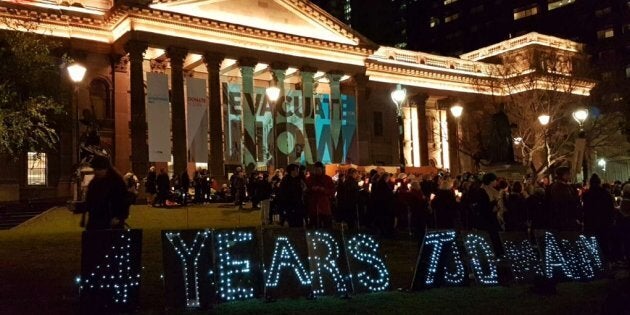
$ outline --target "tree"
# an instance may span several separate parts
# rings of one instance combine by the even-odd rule
[[[34,32],[36,24],[9,20],[0,20],[5,29],[0,32],[0,99],[0,152],[17,158],[22,153],[29,151],[41,152],[54,150],[59,139],[55,126],[55,121],[64,111],[62,103],[63,95],[60,88],[59,58],[55,58],[52,53],[54,49],[60,48],[60,44]]]
[[[524,165],[529,167],[533,174],[539,175],[554,167],[568,163],[575,152],[576,139],[580,134],[580,129],[572,117],[573,111],[579,108],[589,108],[590,99],[587,92],[592,88],[594,83],[587,79],[589,70],[585,61],[578,56],[559,50],[537,48],[527,51],[520,50],[502,55],[496,64],[489,64],[487,71],[496,80],[480,82],[477,87],[481,91],[493,91],[490,95],[480,96],[477,102],[483,104],[490,104],[496,110],[502,103],[512,125],[512,135],[515,139],[515,148],[517,159]],[[606,152],[607,156],[629,152],[630,145],[623,138],[623,116],[616,112],[604,112],[599,115],[591,115],[583,127],[587,141],[585,156],[590,156],[589,152]],[[467,155],[476,151],[470,147],[473,142],[482,161],[486,147],[483,123],[492,112],[486,109],[477,112],[477,117],[472,118],[478,123],[476,141],[460,141]],[[543,127],[538,120],[540,114],[550,115],[550,123]],[[486,118],[478,117],[485,114]]]

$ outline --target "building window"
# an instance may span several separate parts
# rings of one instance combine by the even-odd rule
[[[90,94],[91,110],[95,118],[99,120],[108,119],[114,119],[114,114],[112,104],[110,96],[110,91],[109,84],[105,81],[101,79],[94,79],[90,84]]]
[[[603,39],[610,38],[614,37],[614,31],[612,27],[608,27],[608,28],[597,31],[597,38],[599,39]]]
[[[383,113],[381,112],[374,112],[373,123],[374,136],[383,136]]]
[[[47,183],[47,158],[46,153],[28,152],[27,155],[27,185],[45,186]]]
[[[595,11],[596,18],[597,17],[603,17],[610,14],[612,11],[611,7],[605,7],[607,8],[600,9]]]
[[[605,72],[603,72],[602,75],[602,80],[605,81],[610,81],[613,77],[613,72],[609,71]]]
[[[449,23],[450,22],[458,19],[460,15],[458,14],[460,13],[456,13],[446,17],[445,19],[445,23]]]
[[[625,72],[626,78],[630,78],[630,65],[627,65],[625,69]]]
[[[550,1],[548,4],[548,11],[550,11],[567,5],[571,4],[575,2],[575,0],[559,0],[561,1],[550,0]]]
[[[524,18],[538,14],[538,6],[534,6],[524,9],[515,9],[514,12],[513,18],[514,20],[518,20]]]
[[[443,1],[444,5],[449,5],[449,4],[457,2],[459,0],[445,0]]]
[[[599,52],[598,55],[598,59],[603,60],[609,61],[616,60],[617,56],[616,52],[614,49],[610,49],[608,50],[604,50]]]
[[[344,4],[344,16],[347,23],[350,24],[351,20],[351,12],[352,12],[350,0],[346,0]]]
[[[439,23],[440,21],[439,19],[435,17],[431,17],[430,19],[430,23],[429,23],[431,28],[432,28],[436,27]]]
[[[480,13],[484,11],[484,6],[483,4],[472,8],[470,11],[473,15],[474,14]]]

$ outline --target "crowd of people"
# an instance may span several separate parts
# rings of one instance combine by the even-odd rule
[[[428,229],[478,230],[487,232],[498,256],[503,254],[500,238],[501,232],[520,232],[532,234],[536,230],[571,231],[597,237],[602,247],[603,254],[612,261],[623,261],[630,256],[630,184],[615,183],[606,184],[594,173],[586,185],[570,184],[570,169],[562,167],[557,168],[552,181],[521,180],[511,182],[492,173],[476,174],[422,176],[408,175],[404,173],[390,174],[380,167],[364,174],[352,168],[331,177],[325,174],[323,165],[318,161],[310,172],[298,165],[289,165],[285,171],[277,170],[272,177],[254,172],[247,181],[242,169],[234,176],[230,187],[236,196],[236,204],[240,206],[249,198],[256,209],[262,200],[271,199],[267,223],[275,223],[292,227],[331,228],[336,221],[351,230],[360,228],[374,231],[384,237],[393,237],[399,233],[409,233],[421,239]]]
[[[394,237],[402,232],[416,236],[420,242],[428,229],[478,230],[487,232],[497,255],[503,254],[500,238],[501,232],[520,232],[532,234],[536,230],[573,231],[597,237],[605,257],[612,261],[624,262],[630,255],[630,183],[603,183],[597,174],[593,174],[586,185],[571,184],[571,175],[568,168],[558,167],[552,181],[523,180],[509,181],[492,173],[476,174],[421,176],[402,173],[394,175],[381,168],[374,169],[367,173],[351,168],[331,176],[326,175],[323,163],[317,161],[309,172],[304,166],[292,164],[285,169],[278,169],[272,175],[265,172],[253,172],[247,176],[240,166],[229,179],[229,184],[220,185],[204,170],[197,170],[191,179],[186,172],[170,177],[163,168],[158,174],[152,166],[145,181],[148,205],[161,206],[174,202],[184,205],[188,202],[230,201],[240,208],[247,202],[251,202],[253,209],[259,209],[263,204],[266,224],[277,224],[300,228],[332,228],[337,223],[349,230],[366,229],[385,237]],[[92,162],[96,175],[88,190],[87,201],[94,210],[104,203],[100,200],[115,192],[125,200],[125,205],[133,204],[139,185],[137,177],[131,173],[122,176],[116,172],[107,159],[97,158]],[[113,215],[111,209],[93,212],[106,213],[122,222],[128,215],[128,207],[120,206],[124,213]],[[105,226],[111,223],[92,215],[86,227],[96,227],[96,221]],[[107,184],[101,189],[97,188],[101,182]]]

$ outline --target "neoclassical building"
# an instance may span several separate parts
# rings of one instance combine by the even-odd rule
[[[73,3],[44,0],[1,0],[0,17],[4,20],[28,21],[35,25],[34,31],[63,40],[72,58],[87,68],[85,77],[78,87],[76,107],[68,103],[68,109],[80,121],[93,121],[93,125],[79,124],[75,137],[96,129],[102,146],[110,153],[117,168],[122,172],[132,171],[142,178],[151,164],[170,169],[176,173],[201,167],[208,168],[213,177],[222,178],[239,164],[249,170],[283,166],[295,162],[308,165],[319,160],[329,163],[400,165],[399,132],[396,106],[390,95],[399,87],[406,89],[406,97],[401,105],[404,132],[403,151],[407,167],[431,165],[457,172],[473,166],[469,158],[461,155],[458,145],[468,137],[466,119],[457,122],[447,109],[456,103],[464,107],[464,117],[469,110],[494,111],[493,106],[514,93],[557,88],[557,84],[565,84],[563,92],[580,97],[588,96],[595,83],[570,75],[586,61],[581,44],[532,32],[455,58],[379,46],[306,0],[78,0]],[[50,198],[70,195],[70,180],[79,142],[66,130],[62,132],[59,152],[29,153],[1,174],[0,199]],[[280,96],[275,100],[266,93],[268,87],[278,87]],[[543,61],[550,54],[561,57],[552,63]]]

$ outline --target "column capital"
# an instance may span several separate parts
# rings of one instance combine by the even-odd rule
[[[417,106],[425,106],[427,99],[428,101],[429,95],[425,93],[418,93],[416,94],[415,94],[410,97],[410,101]]]
[[[438,109],[444,109],[448,110],[452,105],[458,102],[458,99],[453,97],[445,97],[447,98],[440,99],[437,101],[437,105]]]
[[[130,40],[124,45],[124,49],[129,55],[130,60],[131,62],[142,61],[145,53],[148,47],[148,42],[144,41]]]
[[[353,76],[353,78],[354,82],[359,86],[365,87],[368,81],[369,81],[369,77],[367,76],[363,73],[358,73]]]
[[[206,65],[208,69],[208,70],[213,69],[218,69],[221,65],[224,59],[225,59],[225,55],[220,53],[212,52],[205,52],[203,55],[203,61]]]
[[[279,70],[286,71],[289,67],[287,63],[281,62],[273,62],[270,64],[270,68],[273,70]]]
[[[237,64],[242,68],[247,67],[251,67],[251,68],[255,67],[258,62],[255,58],[248,57],[244,57],[239,59],[238,58]]]
[[[299,69],[301,73],[313,73],[313,74],[317,72],[317,68],[310,66],[307,65],[300,67],[300,69]]]
[[[333,70],[326,73],[326,75],[331,82],[332,83],[339,83],[344,74],[342,71]]]
[[[166,52],[166,56],[170,59],[171,67],[179,67],[183,66],[183,62],[186,57],[188,53],[188,50],[184,48],[176,47],[171,46],[167,48]]]
[[[113,54],[109,56],[115,72],[119,72],[126,73],[128,70],[128,66],[130,59],[128,55]]]

